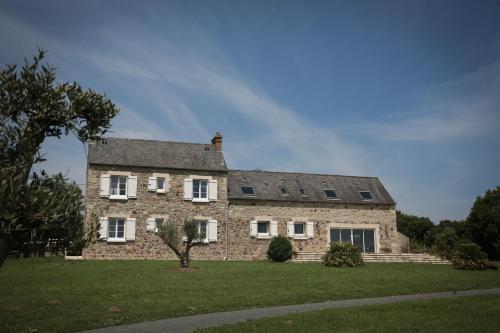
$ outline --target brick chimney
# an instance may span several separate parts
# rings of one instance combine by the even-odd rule
[[[223,138],[221,134],[217,131],[215,135],[212,139],[212,143],[215,147],[215,151],[222,151],[222,140]]]

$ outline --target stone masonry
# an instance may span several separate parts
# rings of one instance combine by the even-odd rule
[[[249,223],[257,216],[268,217],[272,220],[278,221],[278,234],[287,236],[287,222],[292,220],[301,221],[314,221],[314,237],[310,239],[296,239],[290,238],[294,251],[319,252],[325,252],[329,241],[329,228],[334,225],[338,227],[352,225],[361,228],[365,225],[377,225],[376,235],[378,235],[378,252],[392,252],[392,244],[396,238],[396,214],[393,206],[374,206],[332,203],[274,202],[270,201],[259,203],[238,200],[230,203],[229,210],[229,259],[262,259],[266,257],[266,253],[270,240],[254,238],[249,236]]]
[[[86,197],[86,207],[87,225],[95,222],[92,216],[118,215],[136,218],[136,240],[123,243],[111,243],[104,240],[98,240],[84,249],[83,256],[87,259],[176,259],[175,255],[161,240],[155,233],[146,231],[146,221],[148,217],[156,215],[167,216],[168,220],[181,226],[185,219],[195,217],[212,218],[218,220],[218,229],[217,242],[212,242],[195,247],[190,251],[193,257],[199,259],[206,259],[223,260],[226,255],[225,236],[227,212],[227,176],[222,172],[217,173],[213,172],[125,167],[115,167],[92,165],[88,167],[88,175]],[[113,200],[99,197],[100,175],[109,171],[128,172],[138,177],[137,194],[137,199],[119,200]],[[183,199],[183,180],[191,175],[211,176],[217,180],[218,190],[218,201],[195,203]],[[170,174],[170,190],[166,193],[147,192],[147,180],[154,172]]]
[[[191,248],[192,259],[213,260],[262,260],[266,258],[266,253],[271,239],[251,236],[251,221],[270,221],[277,226],[278,235],[288,236],[287,224],[291,222],[312,223],[314,233],[302,239],[290,238],[295,252],[324,252],[330,241],[330,228],[374,229],[375,253],[399,252],[395,203],[377,178],[327,175],[234,170],[227,170],[222,153],[222,137],[218,132],[212,140],[212,145],[143,140],[108,138],[89,145],[89,160],[87,171],[86,206],[86,225],[88,229],[102,218],[117,217],[135,221],[135,239],[96,240],[83,250],[84,259],[176,259],[175,254],[166,246],[155,232],[147,230],[147,218],[162,217],[181,228],[185,219],[217,220],[217,239]],[[135,197],[131,195],[125,199],[111,199],[100,195],[102,175],[119,174],[137,177],[137,188]],[[194,202],[185,198],[185,179],[210,178],[217,181],[217,199],[212,198],[207,202]],[[169,175],[166,193],[148,192],[148,179],[157,174]],[[334,189],[337,193],[333,200],[325,195],[327,189]],[[254,193],[247,194],[243,192],[243,186],[253,186]],[[360,195],[366,192],[374,197],[367,200]]]

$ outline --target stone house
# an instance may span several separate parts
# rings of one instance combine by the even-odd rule
[[[84,249],[83,257],[89,259],[174,259],[175,255],[163,243],[156,233],[157,223],[176,223],[180,226],[187,217],[195,219],[199,228],[206,236],[203,244],[192,249],[193,259],[235,260],[242,259],[264,259],[271,238],[278,235],[288,236],[296,252],[324,252],[330,241],[349,241],[366,253],[400,252],[396,227],[395,203],[378,178],[301,173],[228,170],[222,151],[222,137],[218,132],[209,144],[201,144],[115,138],[101,138],[89,144],[85,206],[87,228],[98,220],[100,239]]]

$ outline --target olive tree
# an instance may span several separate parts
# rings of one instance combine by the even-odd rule
[[[182,231],[172,222],[162,223],[158,228],[158,235],[163,241],[176,255],[180,259],[180,268],[187,268],[190,262],[190,258],[189,254],[192,247],[200,245],[206,237],[205,232],[199,232],[197,222],[191,219],[186,219],[182,226]]]
[[[25,59],[24,64],[20,69],[17,65],[8,65],[0,71],[0,220],[0,257],[8,252],[9,242],[8,231],[26,222],[19,215],[18,207],[27,204],[28,190],[29,177],[33,164],[43,160],[40,149],[46,137],[59,137],[72,133],[84,143],[91,138],[105,133],[110,127],[111,120],[120,111],[106,96],[89,89],[85,89],[75,82],[57,82],[55,68],[41,63],[47,53],[40,49],[31,62]]]

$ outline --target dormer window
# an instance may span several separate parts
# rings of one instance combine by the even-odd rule
[[[359,193],[363,199],[364,200],[373,200],[373,198],[371,194],[371,192],[367,191],[360,191]]]
[[[282,195],[288,195],[288,192],[286,187],[284,186],[280,186],[280,191]]]
[[[254,186],[240,186],[241,190],[244,195],[255,195],[255,191],[253,187]]]
[[[338,199],[338,197],[335,191],[331,189],[325,189],[324,191],[328,199]]]

